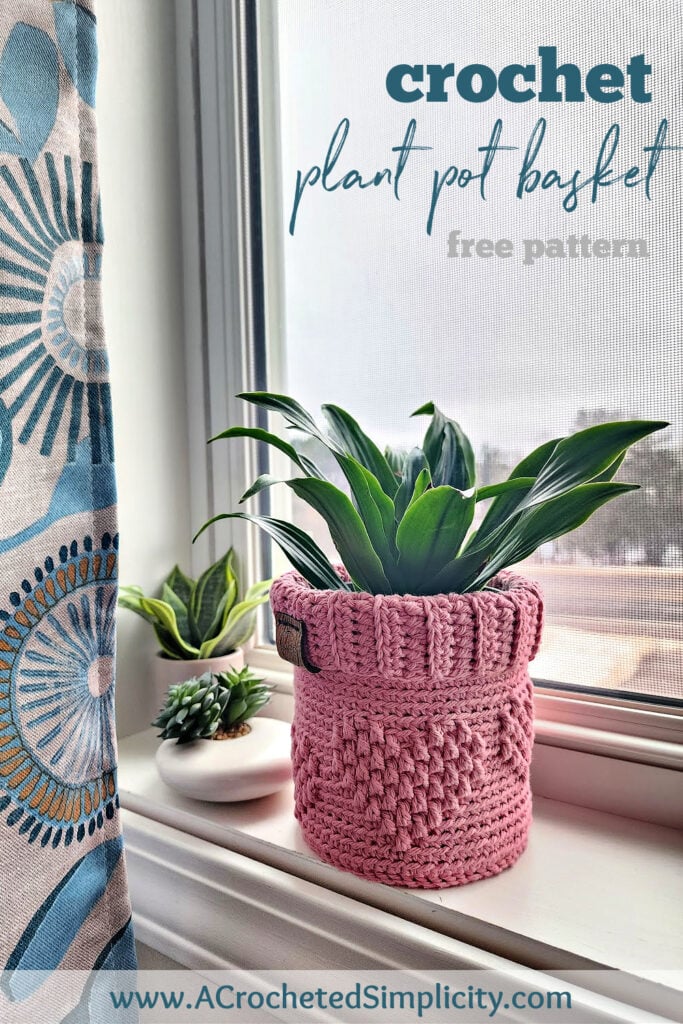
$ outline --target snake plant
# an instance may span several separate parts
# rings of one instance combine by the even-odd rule
[[[121,606],[133,611],[151,624],[164,655],[169,658],[179,660],[193,660],[217,657],[230,653],[249,639],[255,627],[256,609],[267,600],[272,580],[258,582],[248,589],[243,600],[239,601],[239,581],[233,565],[234,557],[232,547],[224,556],[211,566],[196,580],[186,575],[176,565],[163,583],[160,599],[145,596],[142,589],[137,586],[120,587],[119,602]]]
[[[201,532],[218,519],[237,517],[255,522],[275,540],[292,563],[314,588],[422,595],[483,590],[501,570],[531,555],[539,546],[579,527],[603,504],[638,487],[634,484],[613,481],[629,446],[669,424],[658,421],[636,420],[605,423],[542,444],[522,460],[504,482],[478,488],[473,447],[458,423],[445,416],[431,401],[412,414],[431,417],[421,446],[407,453],[379,448],[346,411],[334,405],[322,406],[328,430],[323,430],[299,403],[284,395],[256,391],[238,396],[262,409],[281,414],[288,428],[325,446],[345,476],[349,494],[324,477],[317,465],[288,441],[261,428],[233,427],[211,439],[246,437],[271,445],[289,457],[301,475],[284,481],[262,474],[241,498],[243,502],[276,483],[283,483],[324,517],[349,579],[339,574],[313,539],[292,523],[246,512],[223,513],[205,524]],[[477,516],[478,505],[486,512]]]

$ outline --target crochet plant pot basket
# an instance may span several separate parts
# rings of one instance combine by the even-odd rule
[[[533,706],[528,664],[537,651],[542,627],[542,600],[537,585],[512,573],[501,573],[492,584],[501,591],[419,597],[313,590],[299,574],[290,571],[274,583],[271,594],[280,654],[295,664],[295,711],[292,733],[296,815],[308,845],[324,860],[360,876],[399,887],[436,888],[458,885],[497,874],[514,863],[525,849],[531,818],[529,771],[533,739]]]

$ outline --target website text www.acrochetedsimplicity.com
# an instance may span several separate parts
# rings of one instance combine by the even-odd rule
[[[349,987],[335,989],[294,987],[284,981],[276,987],[240,988],[230,983],[217,985],[204,983],[199,990],[129,989],[110,992],[112,1008],[116,1010],[149,1009],[200,1011],[234,1011],[237,1015],[249,1011],[344,1011],[355,1014],[365,1012],[370,1020],[375,1012],[408,1012],[412,1018],[422,1020],[431,1015],[430,1011],[451,1011],[456,1018],[463,1011],[477,1011],[491,1019],[496,1018],[501,1010],[571,1010],[571,995],[569,991],[493,990],[470,983],[466,988],[453,988],[447,983],[436,982],[428,987],[395,988],[385,983],[376,984],[357,981]]]
[[[21,970],[0,973],[0,1020],[33,1020],[48,1024],[74,1018],[75,1012],[99,1024],[246,1024],[262,1024],[271,1020],[283,1024],[474,1024],[595,1024],[596,1019],[608,1024],[643,1024],[643,1019],[677,1019],[675,1008],[681,1001],[675,977],[669,985],[666,970],[649,982],[612,971],[554,971],[549,973],[502,963],[500,969],[442,970],[401,969],[221,970],[212,969],[61,971],[46,972]],[[30,1012],[30,1016],[4,1016],[5,1010]],[[660,1016],[650,1017],[652,1006]]]

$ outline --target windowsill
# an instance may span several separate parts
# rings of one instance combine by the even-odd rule
[[[683,989],[683,979],[672,976],[683,963],[683,936],[679,917],[674,911],[681,897],[681,837],[677,830],[537,797],[529,847],[516,866],[497,877],[463,887],[436,891],[395,890],[359,879],[322,863],[305,845],[294,817],[291,788],[271,797],[243,804],[213,804],[190,801],[166,787],[158,776],[153,757],[157,742],[151,729],[121,741],[119,779],[122,808],[129,811],[363,903],[526,966],[549,971],[607,967]]]

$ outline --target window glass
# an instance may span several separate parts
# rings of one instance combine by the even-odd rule
[[[277,13],[279,153],[265,153],[266,164],[280,167],[275,185],[281,195],[281,255],[283,286],[281,329],[269,339],[278,371],[270,381],[313,409],[327,400],[346,407],[378,441],[409,447],[420,441],[426,422],[409,414],[427,400],[434,400],[468,432],[475,446],[482,483],[502,480],[523,454],[545,440],[606,419],[641,417],[669,420],[672,427],[635,447],[618,476],[643,486],[603,509],[582,529],[541,549],[522,570],[542,581],[548,614],[543,647],[534,667],[536,677],[563,684],[671,700],[683,698],[683,508],[680,221],[682,154],[665,152],[652,178],[650,201],[640,188],[606,187],[593,205],[585,188],[573,213],[563,209],[559,188],[516,198],[514,184],[524,148],[540,115],[548,120],[536,167],[591,174],[602,138],[614,122],[620,122],[617,172],[642,162],[663,117],[678,134],[680,52],[671,3],[633,0],[628,20],[618,2],[549,5],[543,0],[526,0],[523,8],[493,0],[472,4],[399,0],[280,0]],[[512,63],[539,63],[538,46],[557,46],[558,61],[574,61],[583,72],[606,60],[624,67],[629,56],[644,53],[651,66],[651,102],[510,103],[497,95],[486,103],[467,103],[448,81],[446,102],[396,103],[385,87],[387,71],[400,62],[465,66],[476,62],[498,70]],[[324,190],[319,184],[304,189],[293,234],[289,233],[297,173],[322,164],[335,131],[344,117],[349,131],[327,184],[356,168],[365,179],[394,163],[411,117],[416,121],[414,144],[431,148],[411,153],[400,182],[400,202],[388,186]],[[501,142],[519,149],[496,153],[484,201],[474,187],[444,189],[429,235],[426,228],[434,172],[453,166],[478,170],[496,118],[502,119]],[[448,256],[452,231],[465,238],[513,241],[512,258]],[[298,519],[331,551],[325,527],[306,506],[297,506]],[[564,255],[533,255],[559,239]],[[609,257],[592,247],[600,239],[610,242]],[[614,247],[618,240],[642,244],[641,250]],[[289,495],[272,492],[275,510]],[[580,251],[583,237],[590,239],[589,254]]]

